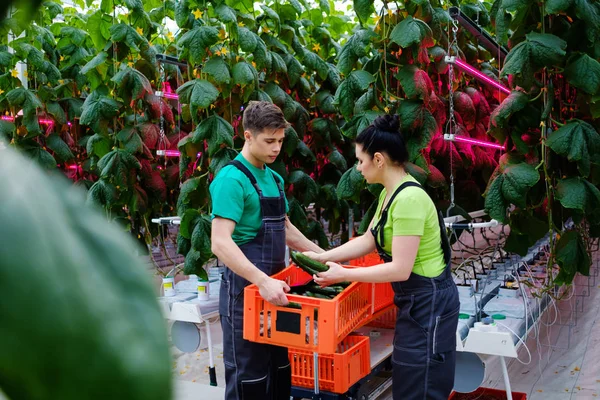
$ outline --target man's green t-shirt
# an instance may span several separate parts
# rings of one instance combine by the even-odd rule
[[[388,211],[388,219],[384,227],[384,249],[386,253],[392,255],[392,237],[397,236],[420,236],[421,238],[412,273],[426,277],[438,277],[444,270],[445,266],[442,249],[437,211],[433,202],[423,189],[416,187],[405,187],[394,199]],[[387,194],[386,189],[383,189],[380,195],[377,209],[373,221],[373,228],[380,219],[383,204]],[[417,182],[412,176],[408,175],[398,185],[408,181]]]
[[[210,191],[212,202],[212,218],[219,217],[235,221],[236,225],[232,237],[236,245],[242,245],[252,240],[257,234],[261,226],[262,218],[260,203],[258,193],[246,175],[236,167],[229,164],[221,169],[210,186]],[[260,169],[248,162],[240,153],[234,158],[246,166],[254,176],[265,197],[279,197],[279,190],[275,178],[283,185],[283,180],[279,174],[267,167]],[[286,214],[289,208],[286,198]]]

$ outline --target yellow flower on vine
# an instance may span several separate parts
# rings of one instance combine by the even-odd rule
[[[216,50],[215,53],[217,56],[221,56],[222,54],[220,50]]]
[[[60,61],[64,61],[64,56],[61,55],[60,57]]]
[[[139,35],[143,35],[143,29],[141,27],[137,27],[136,30],[136,31]]]
[[[211,104],[210,107],[210,109],[213,109],[217,107],[213,104]]]
[[[25,70],[23,74],[26,79],[28,76],[28,72],[26,71]]]
[[[19,72],[15,69],[11,71],[11,73],[12,77],[17,78],[19,76]]]
[[[320,49],[320,44],[316,43],[315,43],[312,48],[312,50],[316,52],[320,51],[321,47]]]
[[[4,92],[1,88],[0,91],[0,97]]]
[[[389,8],[388,7],[387,12],[389,17],[392,17],[394,15],[393,11]]]
[[[219,37],[221,40],[225,39],[227,35],[226,31],[222,28],[221,28],[219,32]]]
[[[228,51],[226,47],[222,47],[221,50],[222,55],[225,56],[228,52]]]
[[[387,113],[391,112],[390,111],[389,107],[385,106],[387,107],[384,107],[384,111]]]
[[[174,39],[174,37],[172,33],[173,32],[168,31],[170,32],[167,32],[166,36],[168,40],[169,39],[171,41],[175,40]]]
[[[61,79],[58,81],[60,85],[64,84],[64,80]]]
[[[238,25],[239,27],[243,27],[246,25],[242,22],[239,22]]]
[[[257,65],[256,64],[253,60],[251,63],[254,68],[256,68]]]
[[[200,19],[202,17],[203,13],[203,12],[198,9],[196,9],[192,14],[194,15],[195,19]]]
[[[133,68],[133,64],[134,66],[133,61],[132,63],[131,61],[126,64],[131,68]]]
[[[263,26],[265,27],[262,27],[262,31],[266,33],[269,33],[270,31],[270,30],[267,26]]]

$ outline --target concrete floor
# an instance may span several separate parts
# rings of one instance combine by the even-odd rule
[[[589,277],[577,276],[575,283],[575,292],[571,298],[556,303],[556,307],[550,305],[539,321],[536,329],[531,331],[525,343],[531,354],[531,363],[524,365],[515,359],[507,360],[510,382],[513,392],[525,392],[528,399],[537,400],[595,399],[600,397],[600,324],[600,277]],[[208,386],[208,352],[204,349],[192,354],[185,354],[174,350],[173,370],[176,377],[176,400],[222,400],[224,382],[222,358],[222,344],[214,345],[217,372],[218,388]],[[498,357],[492,357],[485,360],[486,372],[482,386],[504,390],[505,388]],[[221,332],[219,323],[211,325],[211,332],[215,343],[221,343]],[[519,359],[525,363],[529,358],[526,348],[522,345],[519,351]],[[592,274],[598,274],[599,253],[595,253]],[[380,400],[392,400],[390,391],[380,396]]]

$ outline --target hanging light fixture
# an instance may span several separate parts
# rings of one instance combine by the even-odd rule
[[[511,90],[506,87],[500,83],[496,81],[462,60],[453,56],[445,56],[445,63],[452,64],[462,71],[477,79],[481,82],[496,89],[497,89],[507,95],[511,94]]]

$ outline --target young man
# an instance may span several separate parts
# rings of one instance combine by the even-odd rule
[[[251,283],[257,284],[264,300],[276,305],[287,305],[286,293],[290,290],[286,283],[269,277],[285,268],[285,245],[300,251],[311,250],[317,252],[323,251],[292,225],[286,215],[288,208],[282,177],[265,165],[275,161],[281,149],[288,124],[282,112],[276,105],[266,102],[251,102],[242,115],[245,143],[240,154],[219,172],[210,187],[213,215],[211,239],[213,252],[227,267],[222,279],[219,308],[223,333],[223,352],[226,380],[225,400],[286,400],[290,398],[291,374],[287,348],[250,342],[243,339],[243,319],[244,287]]]

